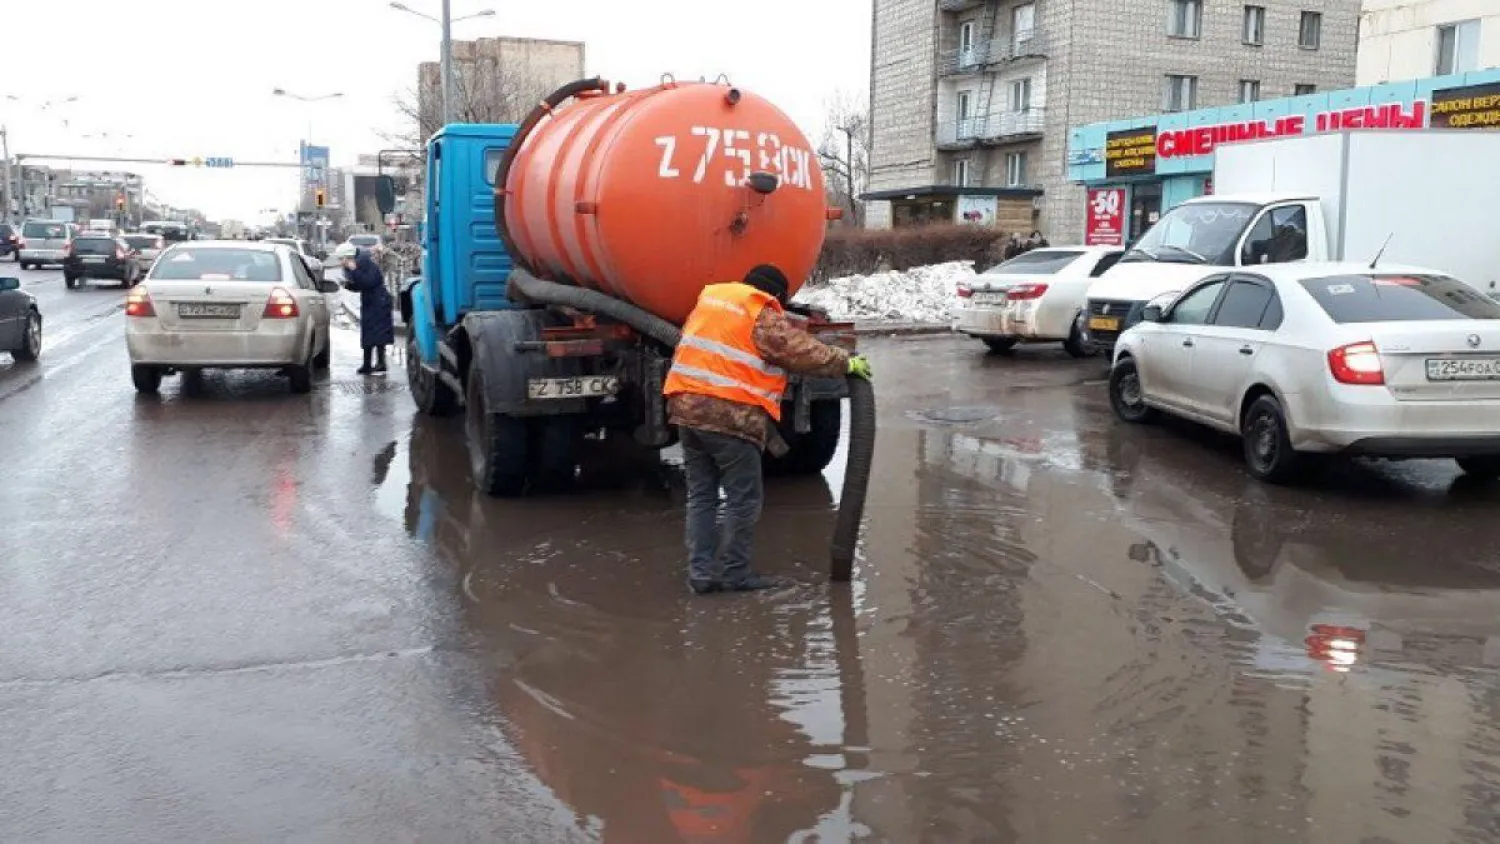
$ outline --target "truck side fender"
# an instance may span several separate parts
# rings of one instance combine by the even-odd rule
[[[410,279],[400,292],[400,303],[403,319],[409,327],[422,362],[435,368],[440,368],[439,347],[439,335],[429,288],[421,278]]]
[[[472,351],[471,368],[483,368],[487,407],[490,412],[522,416],[548,415],[583,412],[587,406],[585,400],[554,400],[533,402],[528,399],[528,380],[532,378],[553,378],[577,375],[577,363],[567,359],[552,359],[541,353],[519,350],[516,344],[540,342],[546,318],[546,312],[538,309],[517,309],[513,310],[470,312],[464,316],[460,329],[468,336]]]

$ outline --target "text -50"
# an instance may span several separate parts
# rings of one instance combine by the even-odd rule
[[[678,165],[692,161],[692,149],[699,150],[692,173],[693,183],[702,183],[713,172],[722,173],[723,183],[730,188],[742,185],[753,172],[768,172],[780,176],[782,185],[813,191],[812,157],[809,150],[783,145],[776,134],[763,132],[753,133],[755,144],[751,146],[752,130],[695,126],[690,129],[690,142],[683,145],[678,136],[668,135],[657,137],[654,142],[662,149],[658,175],[664,179],[677,179],[682,175]],[[678,159],[678,147],[684,147],[684,162]]]

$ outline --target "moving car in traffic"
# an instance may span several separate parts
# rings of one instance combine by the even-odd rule
[[[1070,355],[1082,358],[1091,352],[1084,345],[1079,318],[1092,280],[1113,266],[1124,252],[1117,247],[1038,247],[983,272],[958,289],[955,330],[983,341],[994,352],[1008,351],[1018,343],[1061,342]]]
[[[1169,302],[1155,301],[1143,308],[1142,322],[1120,335],[1109,384],[1111,406],[1122,421],[1141,424],[1162,411],[1241,436],[1249,473],[1260,479],[1279,483],[1296,477],[1311,452],[1398,458],[1455,458],[1464,472],[1486,478],[1500,477],[1500,305],[1463,282],[1430,270],[1346,264],[1287,264],[1214,274]]]
[[[175,245],[162,254],[145,280],[131,291],[126,300],[126,337],[134,385],[142,393],[157,393],[164,375],[213,368],[238,369],[275,369],[288,378],[293,392],[310,392],[314,370],[327,369],[331,358],[330,317],[324,294],[339,292],[338,283],[316,279],[298,255],[284,245],[243,242],[196,242]]]
[[[10,223],[0,222],[0,259],[9,256],[16,262],[20,262],[20,250],[24,242],[18,229]]]
[[[142,273],[136,252],[123,238],[87,233],[72,241],[63,261],[64,280],[68,289],[82,288],[88,280],[113,280],[128,288],[136,284]]]
[[[0,277],[0,352],[9,352],[16,360],[26,362],[37,360],[41,352],[42,329],[42,318],[35,298],[29,293],[21,289],[21,282],[17,277]]]
[[[22,239],[19,261],[23,269],[39,269],[45,264],[60,265],[64,260],[76,234],[76,228],[71,224],[63,221],[43,220],[28,220],[23,224],[21,233]]]
[[[163,236],[146,233],[126,234],[122,237],[131,249],[135,250],[137,259],[143,273],[149,270],[151,266],[167,245],[166,240]]]

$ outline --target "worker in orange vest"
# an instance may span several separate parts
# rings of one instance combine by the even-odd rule
[[[823,343],[785,318],[784,306],[789,288],[785,275],[775,266],[761,265],[752,269],[742,281],[705,286],[686,322],[663,391],[668,400],[669,421],[678,427],[685,458],[687,490],[686,542],[689,560],[688,584],[695,593],[760,590],[785,585],[782,581],[755,573],[749,566],[755,528],[763,500],[761,458],[771,426],[781,418],[781,399],[787,385],[787,372],[829,377],[848,374],[869,379],[871,371],[864,358]]]

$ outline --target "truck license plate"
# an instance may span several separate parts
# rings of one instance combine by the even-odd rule
[[[586,377],[528,379],[528,398],[533,399],[569,399],[612,395],[619,390],[619,379],[612,376],[584,376]]]
[[[1457,381],[1500,380],[1500,358],[1439,359],[1430,358],[1425,361],[1427,380],[1432,381]]]
[[[1117,331],[1119,328],[1119,319],[1112,317],[1090,317],[1088,321],[1088,327],[1093,330]]]

